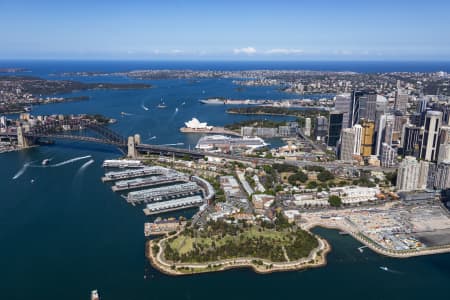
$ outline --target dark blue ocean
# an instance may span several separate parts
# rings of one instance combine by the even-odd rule
[[[143,223],[147,220],[140,208],[127,205],[123,199],[99,180],[103,173],[101,161],[122,155],[116,149],[103,145],[57,141],[56,145],[39,147],[24,151],[0,154],[0,299],[89,299],[91,289],[98,289],[102,299],[264,299],[303,298],[326,299],[421,299],[428,297],[447,299],[450,279],[450,254],[406,259],[393,259],[384,257],[367,250],[361,253],[356,249],[361,245],[349,236],[340,236],[334,231],[317,228],[316,232],[330,240],[333,249],[326,267],[304,271],[258,275],[246,269],[194,276],[170,277],[159,273],[151,268],[145,258]],[[90,101],[55,104],[33,107],[33,114],[70,113],[100,113],[119,120],[112,128],[124,135],[139,133],[147,143],[168,144],[183,143],[184,148],[195,144],[199,136],[179,134],[179,127],[195,116],[214,125],[221,125],[251,117],[226,115],[224,106],[208,106],[199,104],[198,99],[218,96],[256,99],[265,98],[278,99],[292,97],[272,87],[256,87],[237,90],[230,80],[205,79],[200,81],[176,80],[144,81],[153,85],[153,89],[120,91],[102,90],[78,92],[70,95],[90,95]],[[362,72],[405,71],[450,71],[450,63],[347,63],[323,62],[319,63],[207,62],[160,62],[0,61],[0,67],[23,67],[31,70],[28,75],[47,77],[50,73],[81,71],[122,71],[147,68],[236,69],[295,69],[346,70]],[[77,80],[90,81],[130,82],[124,77],[73,77]],[[72,158],[91,156],[53,168],[43,168],[38,165],[45,158],[52,158],[52,163],[66,162]],[[156,109],[161,97],[167,103],[167,109]],[[382,271],[379,266],[386,266],[394,272]],[[273,139],[272,144],[277,146],[281,142]],[[91,159],[95,160],[91,165],[85,165]],[[123,117],[121,111],[130,114]]]

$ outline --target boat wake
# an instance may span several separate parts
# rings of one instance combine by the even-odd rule
[[[142,109],[146,111],[147,111],[150,109],[143,104],[145,103],[142,103],[141,106]]]
[[[90,155],[86,156],[78,157],[71,159],[52,165],[48,166],[50,167],[58,167],[66,165],[77,161],[93,157]]]
[[[94,163],[94,160],[92,159],[88,161],[81,166],[79,170],[80,172],[84,170],[93,163]]]
[[[14,175],[12,179],[15,180],[17,179],[24,174],[27,169],[32,163],[33,162],[27,162],[29,163],[25,163],[19,171]]]
[[[385,266],[380,266],[379,268],[384,271],[395,274],[402,274],[402,272],[395,270],[389,268]]]

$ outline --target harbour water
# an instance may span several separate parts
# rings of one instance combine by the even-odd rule
[[[0,154],[0,299],[89,299],[91,289],[99,289],[101,299],[277,299],[283,298],[345,299],[421,299],[428,297],[447,299],[449,294],[447,286],[450,279],[450,254],[404,259],[389,259],[365,249],[361,253],[358,249],[361,245],[349,236],[339,235],[337,231],[319,229],[315,231],[329,240],[333,248],[327,267],[299,272],[276,273],[268,275],[258,275],[247,269],[183,277],[170,277],[159,273],[150,267],[145,258],[143,224],[147,219],[141,210],[128,204],[100,180],[105,171],[101,167],[102,160],[118,157],[120,153],[109,146],[59,141],[54,145],[35,148],[20,152]],[[251,117],[224,114],[225,107],[200,105],[197,99],[218,96],[241,98],[265,98],[278,99],[290,97],[272,87],[246,88],[241,92],[227,80],[208,80],[196,82],[181,80],[149,81],[155,88],[146,90],[78,92],[74,95],[91,95],[90,101],[46,105],[33,108],[33,114],[68,113],[100,113],[119,120],[112,127],[124,135],[140,133],[146,143],[194,145],[198,136],[179,133],[179,127],[195,116],[214,125],[222,125]],[[114,65],[103,63],[48,63],[40,62],[30,75],[46,76],[50,73],[61,71],[101,71],[102,66],[114,71]],[[125,63],[117,64],[117,69],[141,69],[147,66],[133,62],[127,68]],[[79,79],[91,81],[122,81],[127,79],[108,77]],[[51,164],[58,167],[43,167],[40,162],[46,158],[52,158]],[[166,110],[156,108],[162,96],[167,106]],[[380,269],[380,265],[388,267],[387,271]],[[141,107],[143,102],[148,111]],[[122,117],[121,112],[130,114]]]

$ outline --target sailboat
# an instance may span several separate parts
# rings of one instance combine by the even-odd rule
[[[161,101],[160,104],[156,107],[162,109],[164,108],[168,108],[167,107],[165,103],[161,97]]]

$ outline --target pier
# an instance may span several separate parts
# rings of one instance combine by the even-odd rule
[[[128,193],[126,199],[128,203],[135,204],[146,203],[158,201],[169,200],[172,198],[181,197],[191,196],[195,194],[200,192],[200,188],[197,184],[192,182],[180,184],[167,186],[137,191]]]
[[[144,166],[140,160],[129,160],[123,159],[121,160],[106,160],[104,161],[102,166],[105,168],[140,168]]]
[[[102,181],[104,182],[120,180],[124,179],[128,179],[147,176],[154,175],[162,175],[166,174],[170,172],[170,170],[166,168],[157,166],[152,166],[150,167],[145,167],[141,169],[132,170],[116,171],[106,173],[104,177],[102,177]]]
[[[147,207],[143,210],[146,215],[150,215],[167,212],[200,206],[204,203],[203,197],[196,195],[198,196],[194,196],[172,200],[147,204]]]
[[[167,184],[171,184],[179,182],[186,182],[190,180],[187,176],[176,173],[168,173],[168,174],[156,176],[126,180],[116,182],[114,186],[112,186],[112,190],[116,192],[126,190],[151,186]]]

